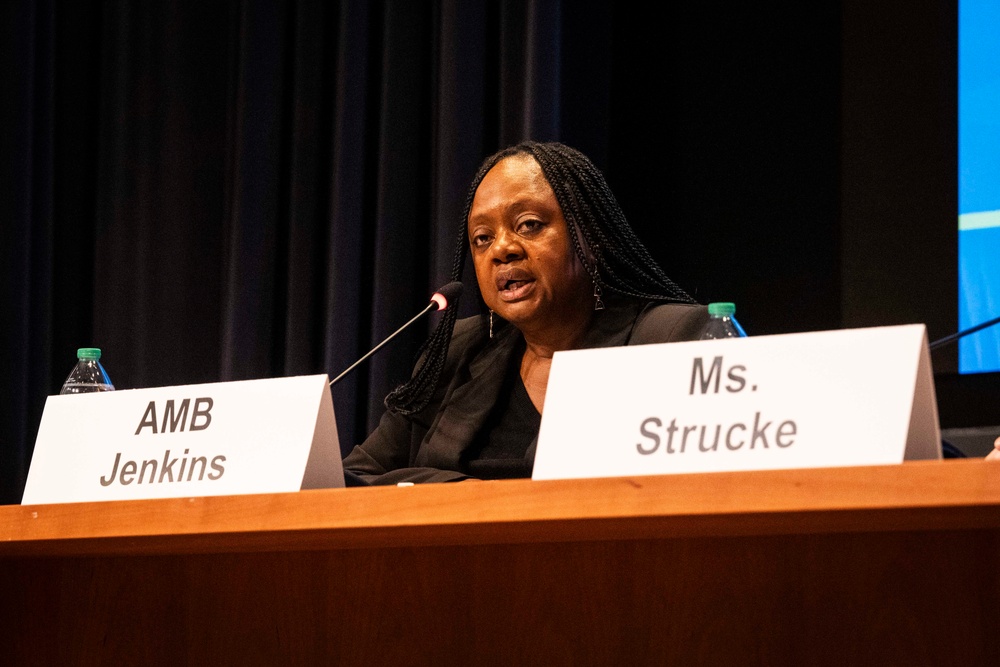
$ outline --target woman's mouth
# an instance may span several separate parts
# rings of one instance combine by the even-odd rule
[[[495,281],[500,299],[505,302],[516,301],[525,297],[532,291],[535,281],[533,276],[529,273],[521,269],[509,269],[496,274]]]
[[[506,282],[502,289],[499,290],[499,295],[502,301],[515,301],[524,298],[532,291],[534,284],[534,280],[512,280]]]

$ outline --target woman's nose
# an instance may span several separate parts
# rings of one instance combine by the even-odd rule
[[[492,246],[493,254],[493,261],[500,263],[506,263],[523,257],[524,251],[519,238],[512,231],[503,230],[497,236]]]

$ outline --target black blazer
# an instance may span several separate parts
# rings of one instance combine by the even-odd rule
[[[514,326],[506,325],[489,338],[482,316],[463,319],[457,322],[439,385],[428,405],[415,415],[404,416],[388,411],[382,417],[379,425],[361,445],[355,447],[343,461],[345,475],[355,484],[395,484],[401,482],[436,482],[457,481],[470,477],[460,470],[460,456],[472,444],[498,398],[512,356],[524,339]],[[580,348],[591,348],[695,340],[708,318],[706,307],[698,305],[626,301],[597,312]],[[533,460],[536,446],[533,442],[525,456]]]

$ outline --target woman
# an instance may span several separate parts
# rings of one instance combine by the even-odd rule
[[[552,355],[559,350],[692,340],[707,320],[707,311],[667,278],[632,231],[600,171],[582,153],[559,143],[525,142],[501,151],[484,161],[469,189],[451,279],[461,280],[466,255],[471,254],[485,314],[456,322],[454,309],[447,310],[425,346],[420,364],[410,380],[386,397],[387,410],[376,430],[344,459],[345,473],[366,483],[433,482],[530,476]]]

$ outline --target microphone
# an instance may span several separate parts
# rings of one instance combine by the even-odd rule
[[[433,294],[427,307],[402,326],[331,381],[328,386],[332,386],[392,339],[423,316],[434,310],[446,310],[451,304],[456,304],[463,290],[463,283],[459,281],[454,281],[442,287]]]
[[[934,350],[957,340],[962,337],[976,332],[996,324],[1000,322],[1000,316],[974,326],[962,331],[958,332],[937,340],[929,344],[929,350]]]

